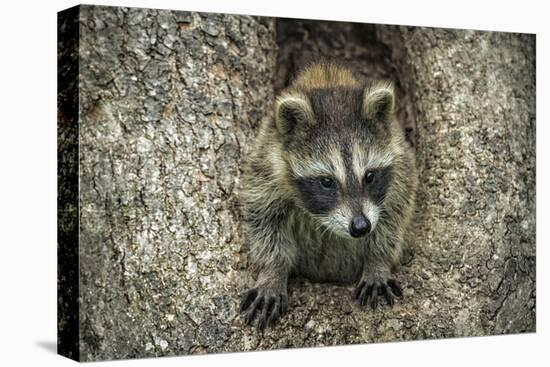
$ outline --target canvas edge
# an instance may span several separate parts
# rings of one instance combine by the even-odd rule
[[[80,32],[79,25],[80,5],[57,12],[57,157],[57,272],[57,354],[80,362],[79,339],[79,176],[79,40]]]

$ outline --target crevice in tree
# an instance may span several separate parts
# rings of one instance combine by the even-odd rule
[[[336,62],[352,69],[356,74],[368,82],[375,81],[390,81],[394,84],[396,95],[396,117],[402,126],[410,143],[416,147],[416,128],[408,85],[403,82],[396,63],[396,56],[390,46],[382,41],[378,33],[379,28],[390,27],[359,23],[281,18],[276,20],[276,39],[278,50],[274,84],[274,88],[276,95],[287,87],[299,71],[305,66],[312,62],[323,60]]]

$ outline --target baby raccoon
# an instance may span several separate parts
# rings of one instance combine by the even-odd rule
[[[255,287],[243,295],[240,308],[248,325],[255,319],[260,330],[273,323],[287,311],[287,283],[290,276],[300,275],[314,282],[356,283],[355,297],[362,306],[368,304],[375,309],[381,296],[390,306],[402,295],[400,287],[391,276],[391,269],[398,263],[414,208],[417,174],[413,152],[393,114],[395,92],[389,83],[366,84],[355,78],[351,71],[334,64],[322,63],[307,67],[277,99],[274,120],[261,127],[256,147],[245,170],[241,201],[251,243],[251,256],[259,272]]]

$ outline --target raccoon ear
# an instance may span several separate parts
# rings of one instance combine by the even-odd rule
[[[277,98],[275,109],[275,123],[278,130],[281,134],[287,134],[291,132],[297,124],[312,124],[314,120],[314,117],[312,109],[307,97],[301,94],[286,94],[288,95],[283,95]]]
[[[363,100],[363,115],[366,119],[373,120],[379,120],[388,121],[394,109],[394,86],[390,83],[379,83],[365,89]]]

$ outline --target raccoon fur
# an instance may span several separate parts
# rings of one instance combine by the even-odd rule
[[[241,201],[250,243],[251,258],[258,271],[256,285],[242,296],[240,310],[247,325],[257,320],[257,326],[262,329],[278,320],[288,309],[287,285],[289,277],[297,275],[315,282],[332,282],[357,285],[354,295],[360,304],[376,308],[380,299],[391,305],[402,293],[399,284],[392,277],[392,269],[398,264],[414,209],[417,178],[413,149],[405,139],[404,132],[394,117],[394,90],[390,83],[367,83],[355,77],[351,71],[336,64],[320,63],[308,66],[276,100],[274,119],[261,127],[254,150],[245,168]]]

